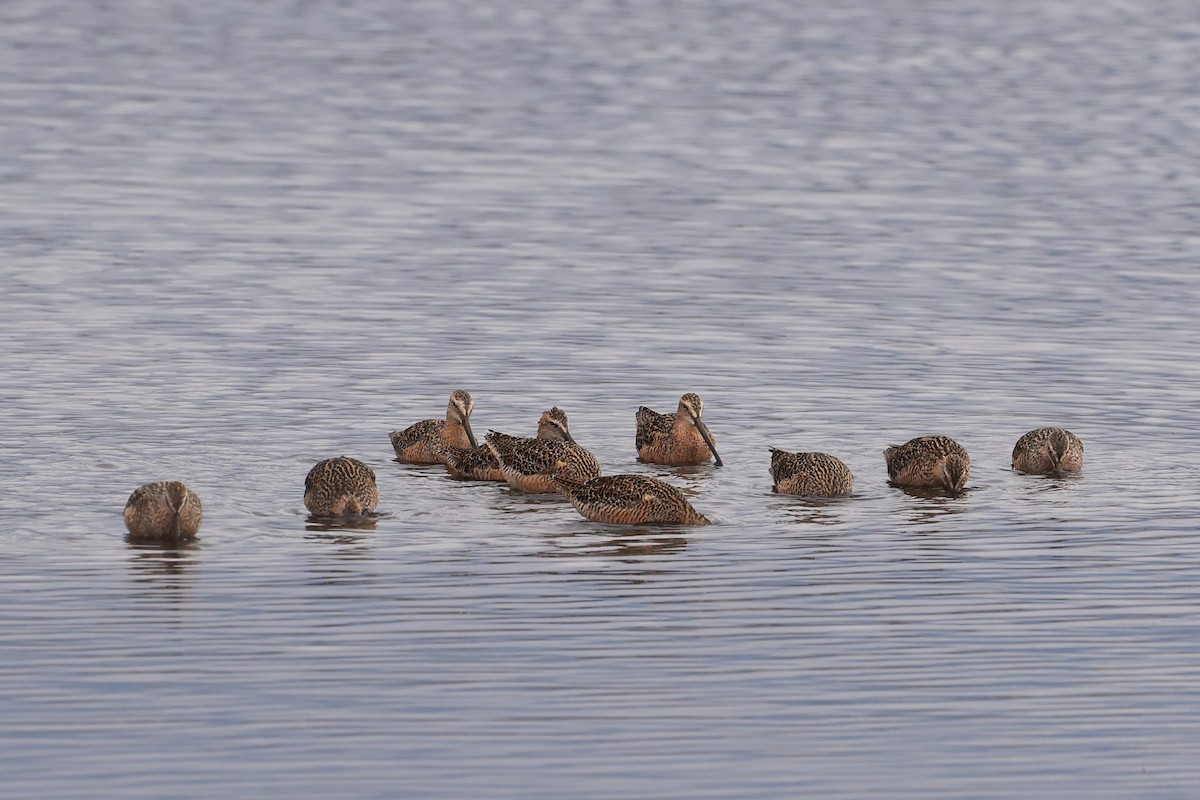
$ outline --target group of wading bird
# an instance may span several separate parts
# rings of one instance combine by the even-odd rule
[[[469,423],[474,403],[469,393],[459,389],[451,394],[444,419],[428,419],[389,434],[398,462],[414,464],[443,464],[451,477],[465,480],[502,481],[523,492],[561,492],[584,517],[602,523],[631,524],[666,523],[701,525],[711,522],[693,508],[679,488],[656,478],[634,474],[603,476],[597,459],[570,435],[566,413],[556,407],[542,413],[535,438],[517,437],[490,430],[480,446]],[[702,420],[703,402],[697,394],[683,394],[675,413],[661,414],[643,406],[636,412],[636,445],[639,461],[670,466],[723,465],[714,438]],[[959,493],[964,487],[971,467],[967,451],[950,437],[936,435],[919,437],[883,451],[891,484],[899,487]],[[306,476],[304,503],[315,519],[373,516],[380,497],[373,471],[361,461],[342,456],[318,462]],[[133,538],[176,540],[193,539],[201,524],[201,500],[181,482],[155,482],[140,487],[130,496],[123,515]],[[820,452],[792,453],[771,447],[771,472],[775,492],[814,497],[834,497],[852,493],[854,476],[839,458]],[[1061,428],[1038,428],[1020,437],[1013,451],[1012,468],[1029,474],[1060,475],[1080,471],[1083,463],[1083,443],[1073,434]]]

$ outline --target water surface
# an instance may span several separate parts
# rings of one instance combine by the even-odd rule
[[[1200,785],[1200,545],[1197,540],[1200,185],[1200,15],[1191,3],[872,3],[844,9],[809,3],[344,3],[72,4],[19,0],[0,9],[0,712],[0,784],[9,798],[263,796],[594,798],[963,797],[1190,797]],[[689,490],[713,527],[627,529],[591,524],[554,497],[530,497],[393,462],[386,432],[440,413],[460,386],[476,397],[475,429],[532,433],[539,411],[557,403],[608,472],[653,473]],[[683,391],[700,392],[727,466],[671,471],[634,462],[633,413],[640,404],[669,411]],[[345,453],[376,469],[385,513],[373,527],[330,529],[305,520],[303,476],[317,459]],[[183,551],[128,545],[119,513],[134,486],[166,477],[186,480],[205,502],[201,540]],[[886,486],[882,447],[930,432],[955,436],[975,461],[969,491],[959,498],[917,498]],[[822,504],[770,494],[767,445],[837,453],[859,478],[854,497]],[[1084,476],[1058,482],[1008,471],[1012,442],[1039,425],[1069,426],[1088,448]]]

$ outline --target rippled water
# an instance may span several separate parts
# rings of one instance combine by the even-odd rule
[[[1200,549],[1197,531],[1200,271],[1200,12],[1189,2],[874,3],[847,9],[807,3],[434,2],[62,3],[13,0],[0,8],[0,779],[4,798],[253,796],[324,797],[1189,797],[1200,787]],[[712,528],[627,530],[584,522],[567,504],[394,463],[386,432],[440,413],[459,386],[476,397],[475,429],[531,433],[540,410],[558,403],[608,472],[648,471],[689,489]],[[673,471],[634,463],[633,411],[642,404],[669,411],[683,391],[700,392],[727,466]],[[305,521],[302,478],[315,460],[345,452],[377,470],[385,515],[371,528],[328,529]],[[915,498],[885,485],[883,446],[934,431],[957,437],[973,455],[972,489],[960,498]],[[185,479],[205,501],[200,541],[180,552],[128,545],[120,514],[133,487],[160,478]],[[859,477],[855,496],[823,505],[769,493],[767,445],[837,453]],[[1006,469],[1013,441],[1038,425],[1067,425],[1085,440],[1088,462],[1079,480],[1023,478]]]

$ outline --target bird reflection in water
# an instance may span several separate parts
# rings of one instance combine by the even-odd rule
[[[130,566],[139,582],[154,583],[166,588],[178,589],[183,587],[190,570],[194,565],[194,557],[199,548],[197,543],[191,542],[180,544],[158,544],[128,541],[131,552]]]
[[[696,484],[707,481],[712,480],[716,474],[710,466],[695,466],[691,467],[677,467],[669,469],[663,468],[655,471],[666,474],[683,477],[687,479],[688,485]]]
[[[309,577],[308,582],[314,585],[333,586],[354,586],[375,584],[379,579],[372,565],[376,561],[372,547],[373,537],[341,531],[313,532],[304,534],[305,543],[312,543],[312,549],[308,551],[304,571]]]
[[[971,488],[964,488],[953,494],[949,494],[940,489],[920,489],[904,487],[896,487],[899,491],[920,502],[910,505],[908,515],[911,522],[918,524],[933,524],[948,516],[965,512],[969,507],[966,500]]]
[[[329,528],[310,525],[305,529],[310,532],[304,536],[306,541],[336,545],[346,548],[353,548],[353,550],[339,550],[337,555],[344,557],[367,558],[368,554],[369,538],[365,536],[342,531],[335,531]]]
[[[516,514],[543,513],[547,507],[560,507],[565,506],[569,509],[569,505],[560,494],[530,494],[505,486],[494,495],[497,502],[493,505],[493,509],[503,514]]]
[[[601,527],[596,530],[571,532],[553,537],[552,548],[542,551],[540,555],[551,558],[573,558],[583,556],[606,556],[638,563],[648,557],[682,553],[688,546],[688,540],[674,529],[614,527],[610,528]]]
[[[380,515],[373,515],[369,516],[359,516],[331,518],[309,516],[306,520],[305,531],[324,533],[360,530],[368,531],[376,529],[377,521]],[[349,533],[348,538],[357,540],[363,537]]]
[[[1061,473],[1048,475],[1023,475],[1019,476],[1021,480],[1031,486],[1035,493],[1058,492],[1073,488],[1078,482],[1083,480],[1083,473]]]
[[[834,498],[800,497],[784,495],[785,501],[781,503],[784,513],[793,518],[796,522],[828,526],[842,523],[843,519],[839,513],[839,507],[845,504],[846,497]]]
[[[322,542],[340,546],[338,552],[339,557],[354,559],[371,558],[368,549],[370,537],[356,531],[366,532],[375,530],[377,521],[380,515],[343,517],[334,519],[308,516],[305,528],[307,541]]]

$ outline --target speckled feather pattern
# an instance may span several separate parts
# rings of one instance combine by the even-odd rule
[[[662,414],[642,405],[635,414],[636,424],[635,445],[639,453],[645,448],[651,446],[661,438],[668,437],[675,424],[676,413]]]
[[[463,390],[457,390],[451,394],[444,420],[428,419],[413,424],[403,430],[390,432],[389,437],[399,461],[404,463],[423,464],[445,463],[445,449],[452,447],[467,449],[475,446],[468,431],[469,418],[473,408],[473,401],[469,393]]]
[[[304,504],[314,517],[330,517],[359,516],[373,513],[379,501],[379,493],[374,472],[363,462],[344,456],[319,461],[309,472],[305,481]]]
[[[915,438],[903,444],[887,448],[884,454],[891,482],[896,486],[920,489],[924,488],[943,489],[956,492],[962,489],[969,475],[970,460],[966,450],[954,440],[945,436],[925,436]]]
[[[495,454],[486,443],[475,448],[446,448],[442,453],[442,460],[450,477],[459,480],[491,481],[504,482],[505,478]]]
[[[1083,445],[1080,439],[1067,429],[1049,427],[1032,430],[1020,437],[1014,448],[1012,458],[1012,468],[1025,473],[1047,475],[1069,472],[1077,472],[1082,469],[1084,457]]]
[[[388,434],[398,459],[404,463],[427,464],[441,463],[437,453],[439,445],[443,443],[442,430],[445,426],[445,420],[429,419],[415,423],[402,431],[394,431]]]
[[[685,403],[702,412],[703,404],[699,396],[690,392],[681,397],[679,407],[675,413],[662,414],[642,405],[635,414],[636,427],[635,444],[639,459],[645,462],[674,466],[692,466],[707,463],[715,456],[685,408]]]
[[[834,456],[818,452],[790,452],[770,447],[771,457],[770,471],[774,484],[774,490],[780,493],[816,497],[832,497],[850,494],[853,490],[854,477],[846,464]]]
[[[199,497],[182,482],[174,481],[159,481],[145,484],[135,489],[128,499],[124,511],[124,520],[131,537],[137,539],[186,541],[195,537],[202,523],[202,505]]]
[[[558,488],[553,476],[558,473],[573,482],[581,483],[599,476],[602,472],[599,463],[589,451],[578,444],[558,440],[515,437],[489,430],[486,440],[498,459],[507,482],[518,490],[538,493],[555,492]]]
[[[572,488],[561,486],[562,491],[576,509],[586,518],[600,523],[631,524],[670,523],[693,525],[708,525],[710,521],[694,509],[680,490],[673,485],[649,476],[637,475],[617,475],[595,478]]]
[[[465,449],[450,447],[444,448],[441,457],[451,478],[462,480],[496,481],[502,482],[506,480],[499,461],[491,446],[486,442],[478,447]],[[537,435],[533,438],[563,440],[569,436],[569,422],[566,413],[557,406],[543,412],[539,420]]]

